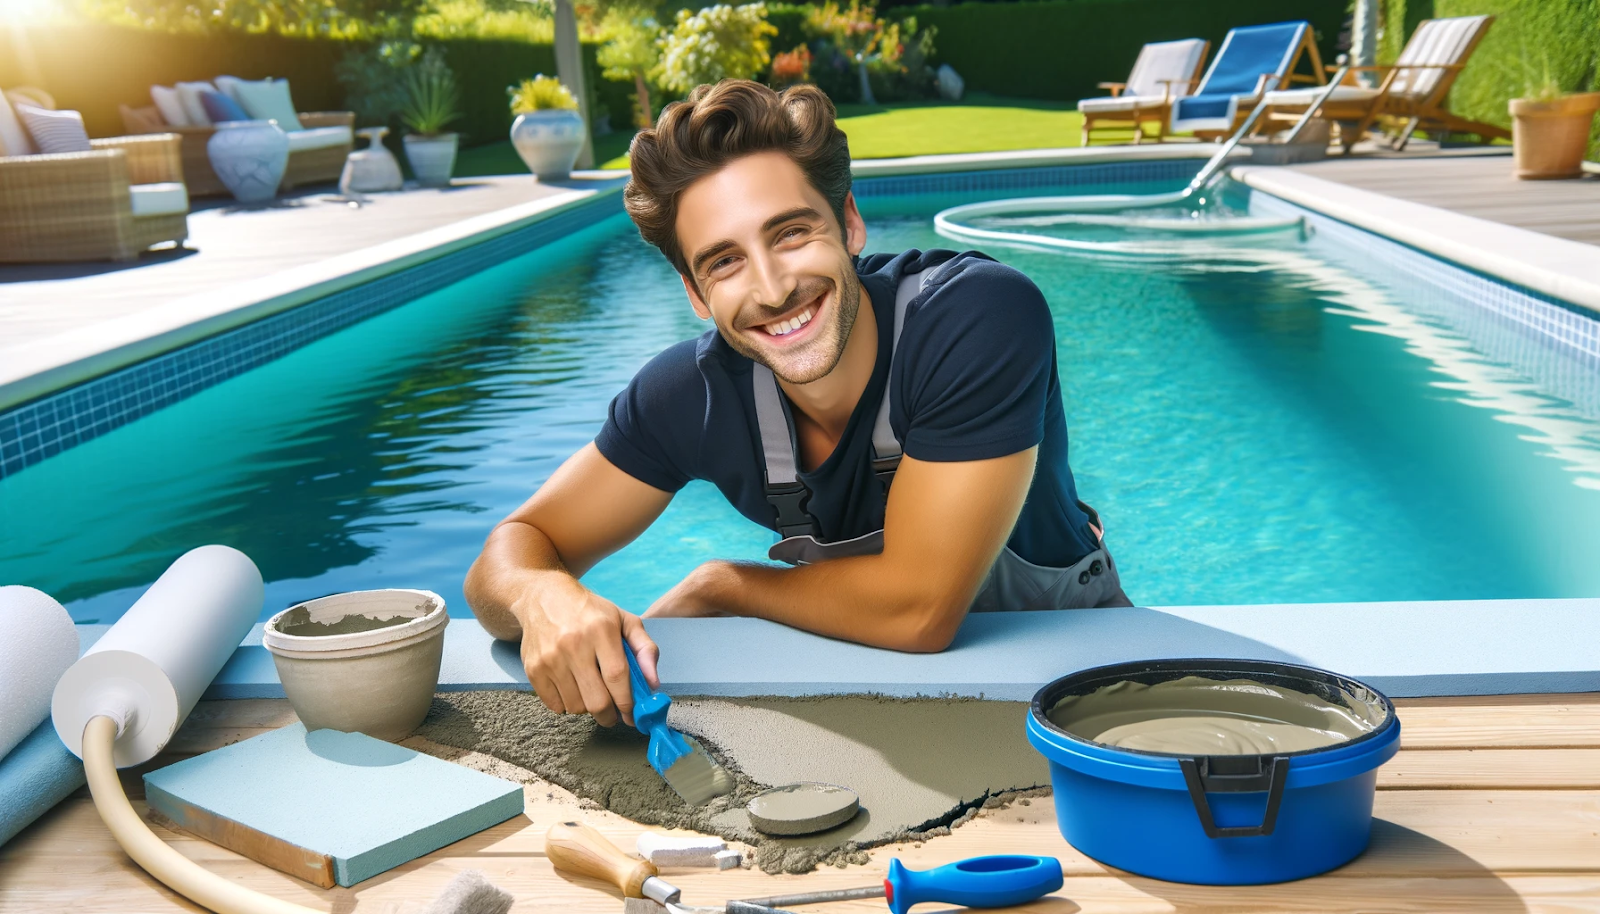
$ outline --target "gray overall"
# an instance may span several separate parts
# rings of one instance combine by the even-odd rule
[[[810,492],[798,476],[799,459],[791,418],[772,370],[758,363],[752,373],[753,389],[765,463],[766,497],[775,510],[781,540],[769,549],[770,559],[796,565],[814,563],[832,558],[882,553],[882,529],[847,540],[824,542],[817,539],[815,520],[805,511]],[[970,606],[971,611],[1058,609],[1132,605],[1122,590],[1115,564],[1101,541],[1098,548],[1069,568],[1043,567],[1027,561],[1005,546]],[[887,494],[903,452],[890,424],[891,372],[873,429],[874,469]],[[891,364],[909,305],[939,268],[935,267],[902,277],[895,300]],[[1078,502],[1089,517],[1098,541],[1104,532],[1093,508]]]

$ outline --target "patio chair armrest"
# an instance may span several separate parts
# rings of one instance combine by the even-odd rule
[[[325,127],[335,127],[339,126],[354,127],[355,113],[348,111],[331,111],[329,112],[300,112],[296,115],[304,128],[311,129]]]
[[[1101,82],[1097,84],[1098,88],[1110,90],[1112,97],[1119,97],[1126,86],[1126,83],[1120,82]]]
[[[134,136],[116,137],[90,140],[95,149],[122,149],[126,153],[129,184],[147,184],[183,181],[181,153],[182,136],[175,133],[153,133]]]
[[[111,214],[130,207],[127,152],[119,147],[77,153],[0,157],[0,223],[22,224],[64,211],[83,212],[93,215]]]

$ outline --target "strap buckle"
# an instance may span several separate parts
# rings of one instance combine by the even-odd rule
[[[806,510],[810,494],[809,489],[802,483],[796,482],[785,485],[767,485],[766,498],[776,511],[778,532],[783,537],[807,535],[815,535],[815,521]]]

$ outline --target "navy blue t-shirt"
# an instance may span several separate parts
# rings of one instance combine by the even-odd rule
[[[833,453],[814,470],[798,474],[812,494],[807,507],[823,542],[853,538],[883,528],[885,495],[872,469],[872,430],[885,387],[892,383],[891,424],[907,455],[921,461],[948,462],[996,458],[1039,446],[1035,478],[1007,546],[1030,563],[1067,568],[1096,548],[1068,463],[1068,439],[1057,367],[1052,318],[1042,293],[1024,274],[979,254],[912,250],[898,255],[876,254],[860,258],[857,269],[878,323],[879,353],[872,376]],[[764,467],[751,378],[752,361],[730,348],[715,329],[670,347],[648,362],[613,402],[595,445],[612,464],[648,485],[673,493],[695,478],[713,482],[743,516],[776,531],[776,514],[764,493]],[[952,260],[909,304],[890,378],[894,301],[901,276]]]

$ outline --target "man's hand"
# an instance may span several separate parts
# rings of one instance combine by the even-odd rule
[[[682,581],[656,600],[643,616],[647,618],[692,617],[716,617],[733,615],[714,605],[712,596],[718,577],[729,563],[712,561],[699,566]]]
[[[651,686],[658,686],[656,667],[659,649],[644,630],[641,620],[572,580],[570,586],[548,588],[539,598],[525,598],[513,604],[511,610],[522,626],[521,658],[531,685],[547,708],[556,713],[589,713],[604,726],[615,726],[620,720],[632,727],[633,702],[627,662],[621,643],[626,638]]]
[[[647,679],[655,685],[658,649],[645,632],[639,619],[585,588],[576,578],[602,559],[635,538],[667,507],[672,494],[646,485],[613,466],[591,443],[568,460],[528,501],[497,526],[466,577],[465,590],[469,604],[486,631],[496,639],[520,642],[521,658],[531,684],[545,705],[557,713],[591,713],[601,724],[632,723],[632,702],[627,665],[621,644],[627,638]]]

